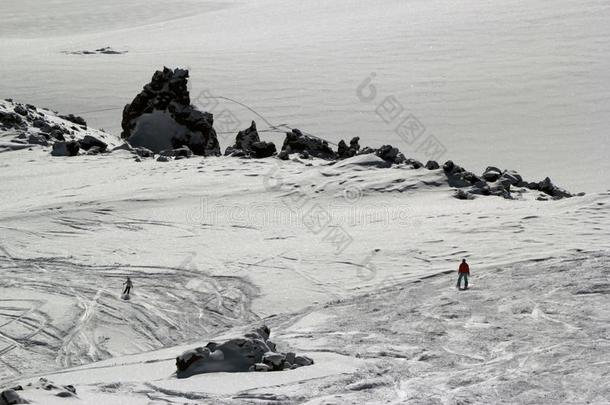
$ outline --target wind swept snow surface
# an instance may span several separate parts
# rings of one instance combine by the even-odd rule
[[[6,388],[45,376],[59,385],[75,384],[81,403],[154,403],[159,400],[182,403],[249,403],[253,402],[316,403],[501,403],[603,403],[609,395],[603,378],[607,368],[609,193],[552,201],[535,201],[536,193],[523,193],[517,201],[488,196],[471,201],[456,200],[441,171],[398,166],[381,169],[356,160],[331,166],[320,160],[193,158],[161,163],[149,158],[137,163],[129,152],[120,150],[107,155],[57,158],[40,149],[4,152],[1,165],[0,256],[0,345],[1,377]],[[175,380],[175,357],[188,349],[235,337],[264,322],[272,328],[278,348],[314,357],[314,366],[282,372],[195,376],[184,380]],[[468,257],[473,273],[471,291],[455,291],[455,271],[461,257]],[[22,396],[47,404],[59,399],[47,399],[48,393],[29,387]],[[130,301],[121,300],[122,283],[127,275],[134,283]]]

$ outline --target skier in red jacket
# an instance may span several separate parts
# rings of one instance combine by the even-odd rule
[[[464,280],[464,290],[469,288],[468,287],[468,276],[470,275],[470,271],[469,266],[466,262],[466,259],[463,259],[459,267],[458,273],[459,273],[457,284],[457,288],[460,289],[461,281],[463,278]]]

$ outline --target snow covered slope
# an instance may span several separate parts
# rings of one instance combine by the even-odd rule
[[[325,403],[400,401],[420,404],[427,385],[435,381],[429,402],[457,403],[462,394],[476,394],[473,404],[520,395],[523,403],[545,403],[544,395],[560,391],[545,378],[568,373],[562,395],[573,400],[605,398],[609,394],[582,374],[588,358],[597,349],[599,367],[604,367],[606,306],[610,195],[603,193],[555,201],[536,201],[534,192],[526,193],[518,201],[486,196],[468,201],[456,200],[441,171],[404,167],[376,168],[348,160],[332,166],[321,160],[281,161],[277,159],[195,158],[166,162],[146,159],[138,163],[127,150],[98,156],[54,157],[40,148],[2,153],[1,167],[0,228],[1,303],[0,368],[5,387],[26,382],[29,374],[44,376],[58,384],[74,384],[83,403],[152,403],[157,400],[199,403],[270,401]],[[184,350],[265,322],[282,348],[293,348],[312,356],[317,364],[308,369],[262,375],[208,375],[180,381],[172,379],[173,359]],[[461,293],[453,289],[456,263],[464,256],[472,263],[474,289]],[[121,285],[127,274],[134,280],[134,294],[130,302],[120,300]],[[532,382],[540,367],[552,364],[546,354],[561,364]],[[27,388],[24,396],[34,399],[56,392]],[[493,377],[474,374],[485,365]],[[558,403],[565,397],[548,396],[546,403]],[[578,348],[584,354],[575,360],[569,354]],[[420,337],[410,334],[419,327],[426,331]],[[451,332],[436,333],[437,323]],[[74,371],[52,371],[78,365]],[[524,378],[531,386],[521,387]]]
[[[610,82],[607,75],[610,51],[610,8],[606,1],[506,1],[499,4],[481,0],[470,0],[456,4],[446,1],[387,0],[383,2],[347,0],[258,0],[254,1],[160,0],[105,1],[83,0],[54,0],[43,5],[34,0],[0,2],[0,51],[3,56],[0,66],[0,98],[9,97],[42,106],[83,115],[92,125],[118,134],[121,109],[138,92],[152,70],[164,65],[189,68],[193,78],[193,97],[202,92],[198,102],[211,108],[217,116],[223,115],[227,132],[234,134],[237,120],[244,128],[256,115],[236,104],[207,97],[224,96],[243,102],[274,124],[286,123],[334,141],[359,135],[364,143],[376,147],[390,142],[421,161],[428,157],[421,145],[432,134],[442,145],[446,156],[461,162],[471,162],[471,169],[479,172],[491,163],[520,170],[525,177],[534,179],[541,170],[571,191],[606,191],[610,184],[604,173],[609,172],[608,149]],[[426,130],[416,141],[401,138],[395,130],[399,123],[411,114]],[[373,72],[376,97],[358,93],[358,88]],[[109,46],[125,54],[74,55],[69,52],[90,51]],[[393,96],[384,107],[378,108],[386,98]],[[404,108],[399,118],[387,111],[397,112]]]

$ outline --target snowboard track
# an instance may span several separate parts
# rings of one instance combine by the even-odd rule
[[[258,319],[251,309],[250,303],[257,292],[245,279],[229,276],[215,277],[197,269],[174,267],[121,265],[115,266],[96,266],[80,264],[63,258],[44,258],[23,259],[0,255],[0,268],[5,276],[0,281],[0,287],[17,291],[20,297],[36,296],[40,298],[0,298],[0,361],[6,365],[0,373],[0,380],[16,377],[20,375],[82,365],[120,355],[157,349],[211,336],[229,328]],[[107,334],[123,335],[132,344],[123,352],[107,345]],[[121,285],[128,273],[135,280],[131,302],[120,299]],[[57,297],[67,304],[59,309],[65,314],[57,320],[58,308],[50,308],[50,301],[55,302]]]

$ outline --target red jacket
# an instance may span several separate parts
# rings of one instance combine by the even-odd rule
[[[463,262],[462,262],[459,267],[458,273],[469,273],[469,267],[467,263]]]

